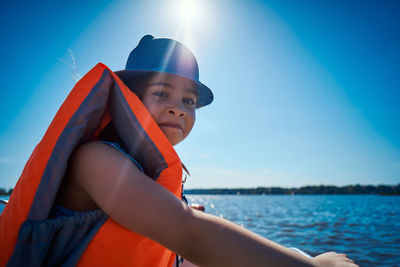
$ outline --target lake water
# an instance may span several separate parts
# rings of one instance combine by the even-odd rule
[[[187,195],[189,202],[203,204],[207,212],[225,218],[284,246],[299,248],[314,256],[324,252],[332,251],[344,253],[361,266],[400,266],[400,196],[388,196],[364,195],[360,196],[338,195],[333,196],[329,195],[258,195],[254,196],[236,195]]]
[[[254,196],[234,195],[187,195],[189,202],[203,204],[207,212],[225,218],[280,244],[286,246],[299,248],[314,256],[327,251],[334,251],[347,254],[352,259],[361,266],[400,266],[400,196],[385,196],[367,195],[357,196],[339,195],[335,196],[327,195],[297,195],[293,196],[281,195],[260,195]],[[3,208],[0,204],[0,213]]]

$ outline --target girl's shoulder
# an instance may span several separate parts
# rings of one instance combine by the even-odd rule
[[[68,162],[66,173],[64,177],[57,196],[56,203],[66,208],[77,211],[84,211],[98,209],[98,205],[93,199],[91,195],[93,192],[99,190],[100,179],[117,180],[122,170],[123,169],[133,176],[143,173],[143,169],[137,161],[128,154],[122,146],[117,143],[100,140],[88,142],[78,146],[72,154]]]
[[[80,171],[90,167],[103,168],[107,168],[107,167],[122,161],[125,162],[127,161],[133,163],[140,171],[144,171],[142,167],[132,156],[130,156],[127,152],[119,143],[102,140],[95,140],[97,141],[92,141],[79,145],[74,151],[71,156],[69,160],[69,164],[68,168],[71,170],[76,170]]]
[[[134,164],[139,170],[139,171],[143,172],[143,168],[134,157],[132,157],[120,143],[103,140],[95,140],[83,144],[77,147],[71,156],[70,161],[69,168],[79,171],[83,171],[90,167],[103,168],[107,168],[107,167],[122,161],[125,162],[130,162]]]
[[[120,152],[130,159],[139,169],[139,170],[143,172],[144,171],[142,166],[130,155],[128,153],[124,147],[123,149],[123,147],[120,143],[116,142],[109,141],[105,140],[98,140],[96,141],[91,141],[94,142],[99,142],[112,147]]]

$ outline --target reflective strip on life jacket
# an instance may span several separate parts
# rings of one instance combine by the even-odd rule
[[[167,189],[180,199],[181,187],[182,167],[179,157],[146,108],[135,94],[131,92],[123,82],[108,68],[100,62],[77,83],[58,111],[41,141],[36,147],[25,166],[9,200],[0,217],[0,266],[6,265],[14,250],[21,225],[27,220],[34,221],[46,220],[50,212],[67,166],[67,161],[74,149],[80,144],[93,139],[111,120],[128,153],[138,161],[144,169],[145,173]],[[128,230],[109,218],[98,231],[91,241],[81,257],[78,266],[172,266],[175,254],[153,241]]]

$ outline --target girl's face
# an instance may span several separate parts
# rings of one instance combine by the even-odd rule
[[[182,141],[190,132],[194,124],[195,118],[195,110],[197,98],[197,88],[194,82],[186,78],[170,74],[161,73],[153,76],[148,80],[142,99],[142,101],[160,128],[173,146]]]

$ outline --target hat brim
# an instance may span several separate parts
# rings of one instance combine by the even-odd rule
[[[198,90],[198,99],[196,104],[196,108],[200,108],[204,106],[208,105],[213,102],[214,97],[212,91],[205,85],[199,81],[191,79],[191,78],[181,75],[174,73],[156,71],[142,70],[121,70],[119,71],[115,71],[115,72],[121,79],[127,83],[130,83],[131,79],[133,81],[137,76],[145,74],[154,73],[164,73],[176,75],[186,78],[196,83]]]

